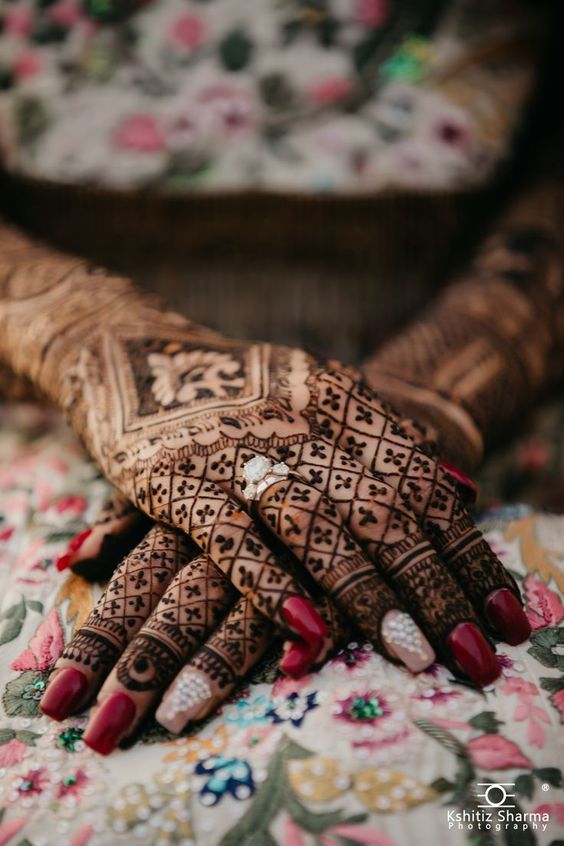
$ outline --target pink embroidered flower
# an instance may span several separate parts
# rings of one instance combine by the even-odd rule
[[[498,688],[504,693],[509,695],[514,694],[520,697],[529,696],[538,696],[538,689],[536,685],[518,676],[511,676]]]
[[[309,684],[312,678],[311,674],[308,674],[298,679],[295,679],[288,676],[279,676],[275,681],[271,693],[271,697],[280,696],[289,696],[290,694],[299,692],[301,689]]]
[[[355,823],[340,824],[330,829],[329,833],[337,835],[338,839],[336,843],[340,844],[345,840],[349,840],[359,844],[367,844],[367,846],[394,846],[393,842],[388,835],[381,831],[370,829]]]
[[[564,605],[557,593],[548,587],[545,582],[532,575],[528,575],[524,581],[527,617],[531,626],[534,630],[548,626],[556,626],[564,619]]]
[[[60,0],[49,8],[49,16],[52,21],[65,28],[70,29],[81,20],[82,16],[80,5],[72,0]]]
[[[78,517],[82,515],[88,506],[88,503],[85,497],[78,495],[71,495],[56,501],[55,510],[60,514],[64,514],[69,517]]]
[[[345,667],[349,671],[362,667],[369,661],[372,654],[370,650],[358,644],[354,643],[343,648],[330,662],[331,666]]]
[[[116,129],[113,136],[113,141],[118,148],[125,150],[133,150],[138,152],[151,153],[162,151],[166,145],[166,139],[156,119],[149,114],[139,113],[126,117]]]
[[[4,542],[9,540],[12,536],[15,530],[15,527],[6,527],[0,531],[0,542]]]
[[[206,27],[201,17],[190,13],[186,13],[181,15],[174,20],[169,30],[168,37],[171,44],[182,49],[193,49],[201,45],[205,38],[206,34]]]
[[[16,60],[13,66],[13,72],[16,78],[20,81],[32,78],[40,72],[41,68],[41,60],[39,54],[30,50],[20,55]]]
[[[473,762],[476,766],[488,770],[508,769],[518,767],[533,767],[532,763],[515,743],[497,734],[486,734],[473,739],[468,742],[468,748]]]
[[[28,797],[35,795],[40,795],[47,786],[49,782],[48,776],[45,768],[40,768],[36,770],[31,770],[21,776],[17,777],[14,782],[14,788],[16,792],[16,798]]]
[[[392,712],[384,698],[375,690],[371,690],[361,694],[353,692],[351,695],[341,700],[337,700],[334,711],[336,718],[347,722],[365,725],[373,725],[390,716]]]
[[[82,768],[75,771],[76,772],[66,777],[60,782],[57,794],[58,798],[64,798],[70,796],[79,796],[82,792],[83,789],[90,780]]]
[[[389,4],[388,0],[358,0],[357,3],[355,16],[357,21],[368,28],[373,28],[380,27],[387,19],[389,12]]]
[[[204,88],[198,93],[197,102],[200,107],[200,116],[203,127],[213,130],[219,130],[223,133],[231,135],[244,134],[254,127],[256,119],[254,102],[249,92],[240,86],[235,86],[225,83],[218,83]]]
[[[540,749],[544,744],[544,732],[541,723],[549,723],[549,717],[544,709],[535,704],[535,698],[540,695],[538,687],[534,684],[519,678],[510,677],[499,687],[503,693],[517,695],[518,703],[513,714],[513,719],[518,722],[527,722],[527,742]]]
[[[307,93],[311,101],[320,106],[329,105],[338,102],[346,97],[351,91],[352,85],[349,79],[342,77],[330,77],[314,83],[309,86]]]
[[[18,671],[33,670],[44,672],[57,660],[64,646],[64,640],[57,610],[53,607],[48,615],[41,624],[28,646],[11,664],[11,669]]]
[[[564,690],[560,690],[555,693],[550,697],[551,701],[554,706],[558,711],[560,715],[560,722],[564,724]]]
[[[4,17],[4,30],[6,34],[18,36],[27,36],[31,30],[33,22],[33,15],[31,7],[17,7],[12,9],[7,10]]]
[[[0,746],[0,766],[5,767],[11,767],[21,762],[24,758],[27,750],[27,746],[16,738],[15,738]]]
[[[556,822],[560,826],[564,826],[564,802],[558,802],[556,803],[544,803],[539,805],[533,809],[533,813],[538,814],[549,814],[552,823]]]

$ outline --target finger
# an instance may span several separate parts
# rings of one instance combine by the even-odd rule
[[[516,583],[492,551],[468,514],[465,499],[465,491],[435,461],[410,440],[394,418],[382,414],[381,402],[369,389],[352,384],[338,374],[327,374],[321,386],[324,430],[330,429],[338,444],[358,461],[391,484],[411,509],[482,617],[486,619],[495,632],[512,644],[520,643],[530,635],[530,627],[521,605],[520,595]],[[346,401],[346,415],[341,414]]]
[[[191,655],[200,647],[219,624],[235,600],[235,591],[227,579],[204,554],[182,567],[171,582],[151,616],[130,642],[100,690],[84,734],[85,743],[101,754],[109,754],[121,740],[134,734],[139,725]]]
[[[166,728],[174,733],[180,732],[188,722],[200,720],[215,710],[233,690],[264,653],[271,642],[274,631],[272,625],[253,605],[247,598],[242,597],[207,642],[191,659],[168,689],[156,713],[157,720]]]
[[[290,477],[267,488],[258,501],[258,511],[268,527],[303,563],[308,571],[329,595],[337,606],[374,644],[387,657],[398,658],[413,670],[418,671],[430,665],[435,657],[433,650],[423,634],[412,620],[407,621],[402,603],[381,576],[347,529],[335,505],[317,489],[298,478]],[[410,637],[400,641],[396,638],[392,641],[388,624],[393,620],[406,620]]]
[[[308,645],[312,663],[321,652],[327,632],[322,617],[293,576],[282,568],[245,509],[218,485],[212,482],[202,481],[194,456],[190,462],[177,465],[165,476],[160,466],[148,485],[151,495],[151,510],[163,520],[188,533],[191,537],[229,579],[240,593],[247,596],[261,614]]]
[[[149,617],[179,567],[185,566],[194,556],[194,548],[188,538],[170,529],[157,524],[119,566],[108,586],[82,627],[77,631],[56,662],[41,702],[41,710],[58,721],[78,710],[91,699],[127,644]]]
[[[61,571],[71,567],[74,573],[92,581],[104,581],[108,579],[125,555],[135,547],[149,530],[150,520],[126,498],[115,492],[103,505],[99,515],[93,526],[71,539],[65,553],[56,560],[56,568]]]

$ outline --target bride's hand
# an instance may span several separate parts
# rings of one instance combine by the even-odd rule
[[[418,670],[431,664],[435,654],[482,686],[492,681],[500,671],[483,631],[487,628],[513,642],[526,637],[526,623],[515,584],[477,530],[467,511],[463,489],[430,457],[423,452],[392,411],[342,367],[323,367],[301,350],[228,340],[155,306],[127,288],[88,330],[68,326],[65,342],[71,354],[62,360],[60,393],[72,419],[108,478],[152,518],[188,534],[256,609],[297,639],[281,667],[297,675],[313,664],[323,646],[324,624],[296,578],[278,562],[264,533],[264,526],[293,553],[345,616],[387,656]],[[250,508],[244,468],[257,456],[286,464],[292,473],[267,487]]]
[[[466,508],[465,489],[419,446],[393,411],[340,366],[324,367],[301,350],[229,340],[169,312],[140,293],[126,280],[84,267],[80,261],[21,243],[16,235],[4,248],[3,260],[10,271],[2,288],[1,343],[16,370],[28,375],[64,409],[108,479],[149,516],[188,535],[256,609],[296,639],[280,666],[295,675],[305,672],[324,650],[325,624],[301,584],[273,552],[271,538],[284,545],[350,622],[391,660],[399,660],[415,671],[428,666],[436,655],[480,686],[490,683],[500,670],[485,633],[489,630],[515,644],[528,636],[528,626],[515,584],[477,530]],[[250,504],[244,478],[253,457],[287,464],[291,474],[265,487]]]
[[[107,755],[122,740],[130,741],[144,718],[158,706],[157,719],[176,734],[189,722],[201,720],[217,708],[258,661],[276,637],[275,627],[244,597],[240,597],[223,574],[181,532],[151,522],[118,493],[106,501],[96,522],[71,540],[67,551],[56,560],[59,571],[68,568],[93,580],[101,580],[113,572],[112,579],[84,624],[77,630],[54,667],[40,706],[44,713],[58,721],[94,702],[84,739],[95,750]],[[327,647],[342,642],[346,635],[340,618],[332,604],[321,597],[321,609],[328,633]],[[211,655],[221,672],[211,672],[206,659]]]

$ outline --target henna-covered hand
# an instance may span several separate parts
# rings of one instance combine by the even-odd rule
[[[320,654],[325,627],[298,580],[275,556],[263,527],[286,546],[350,621],[388,657],[401,660],[414,670],[428,666],[436,654],[479,684],[491,683],[500,670],[482,631],[489,629],[515,643],[528,634],[515,583],[482,538],[468,514],[461,489],[430,455],[422,450],[403,421],[343,367],[322,367],[302,350],[229,340],[195,325],[138,292],[129,282],[30,244],[11,232],[0,253],[0,349],[59,403],[108,478],[146,514],[189,535],[255,608],[297,639],[281,665],[288,671],[303,672]],[[267,488],[251,512],[242,487],[243,465],[258,454],[288,464],[294,475]]]
[[[147,530],[146,519],[118,494],[106,503],[95,526],[70,541],[68,552],[58,560],[59,570],[71,565],[76,572],[87,568],[90,579],[104,573],[118,550],[126,547],[139,532],[147,532],[118,565],[106,590],[54,666],[41,706],[43,712],[59,721],[94,702],[84,736],[88,745],[105,755],[123,741],[129,742],[146,716],[158,706],[157,717],[164,726],[177,733],[188,723],[205,717],[221,703],[261,657],[275,636],[274,626],[244,597],[239,596],[225,576],[183,533],[158,524]],[[342,641],[344,636],[338,614],[325,599],[322,610],[332,645]]]

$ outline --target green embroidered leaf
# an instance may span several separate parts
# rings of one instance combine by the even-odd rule
[[[528,774],[523,774],[517,777],[515,783],[515,789],[518,794],[532,800],[535,789],[535,785],[534,780],[531,774],[527,773]]]
[[[496,733],[498,732],[499,726],[503,725],[503,721],[498,720],[495,715],[495,712],[491,711],[484,711],[474,716],[468,721],[473,727],[482,731],[487,734]]]
[[[39,734],[28,730],[18,730],[16,733],[16,739],[28,746],[35,746],[36,741],[40,736]]]
[[[16,731],[10,728],[0,729],[0,745],[4,745],[16,737]]]
[[[527,652],[544,666],[558,669],[564,671],[564,654],[559,654],[557,650],[564,645],[564,629],[555,627],[548,627],[532,633],[530,640],[533,645]]]
[[[282,42],[283,46],[289,46],[297,39],[302,29],[302,22],[298,19],[285,22],[282,28]]]
[[[337,19],[330,17],[325,17],[319,24],[317,28],[318,38],[319,42],[323,47],[328,48],[332,47],[336,43],[340,28],[340,24]]]
[[[26,604],[28,608],[39,613],[43,613],[43,603],[39,601],[35,600],[26,600]]]
[[[21,673],[17,678],[12,680],[6,684],[2,698],[5,711],[8,716],[34,717],[39,716],[39,701],[34,696],[33,686],[36,682],[47,679],[47,674],[43,674],[32,670],[28,670]]]
[[[413,722],[418,728],[427,734],[439,743],[445,748],[453,754],[463,758],[468,758],[468,753],[465,746],[453,735],[449,732],[437,726],[433,723],[425,719],[415,719]]]
[[[0,645],[4,645],[18,637],[22,629],[26,614],[26,606],[23,597],[20,602],[10,608],[6,614],[8,620],[0,634]]]
[[[241,28],[237,28],[228,33],[219,45],[219,52],[222,63],[226,70],[234,72],[240,71],[246,67],[251,59],[254,48],[253,44],[246,32]]]
[[[285,808],[296,824],[302,829],[312,834],[320,834],[324,832],[329,828],[343,823],[343,810],[339,809],[335,811],[323,813],[314,813],[301,804],[287,785],[285,804]]]
[[[547,767],[549,768],[543,768],[533,769],[533,773],[540,781],[549,783],[551,786],[559,788],[563,783],[563,778],[561,770],[557,768]]]
[[[551,693],[555,693],[559,692],[564,689],[564,676],[558,677],[546,677],[540,678],[540,686],[545,690]]]
[[[288,79],[283,73],[277,72],[272,72],[262,77],[259,81],[259,92],[264,103],[269,107],[275,110],[280,111],[288,110],[296,105],[296,94]]]
[[[512,825],[508,825],[506,829],[502,829],[504,840],[506,846],[535,846],[536,842],[536,837],[531,829],[518,825],[514,829]],[[515,813],[523,813],[523,811],[519,804],[515,803],[515,807],[511,810]]]

